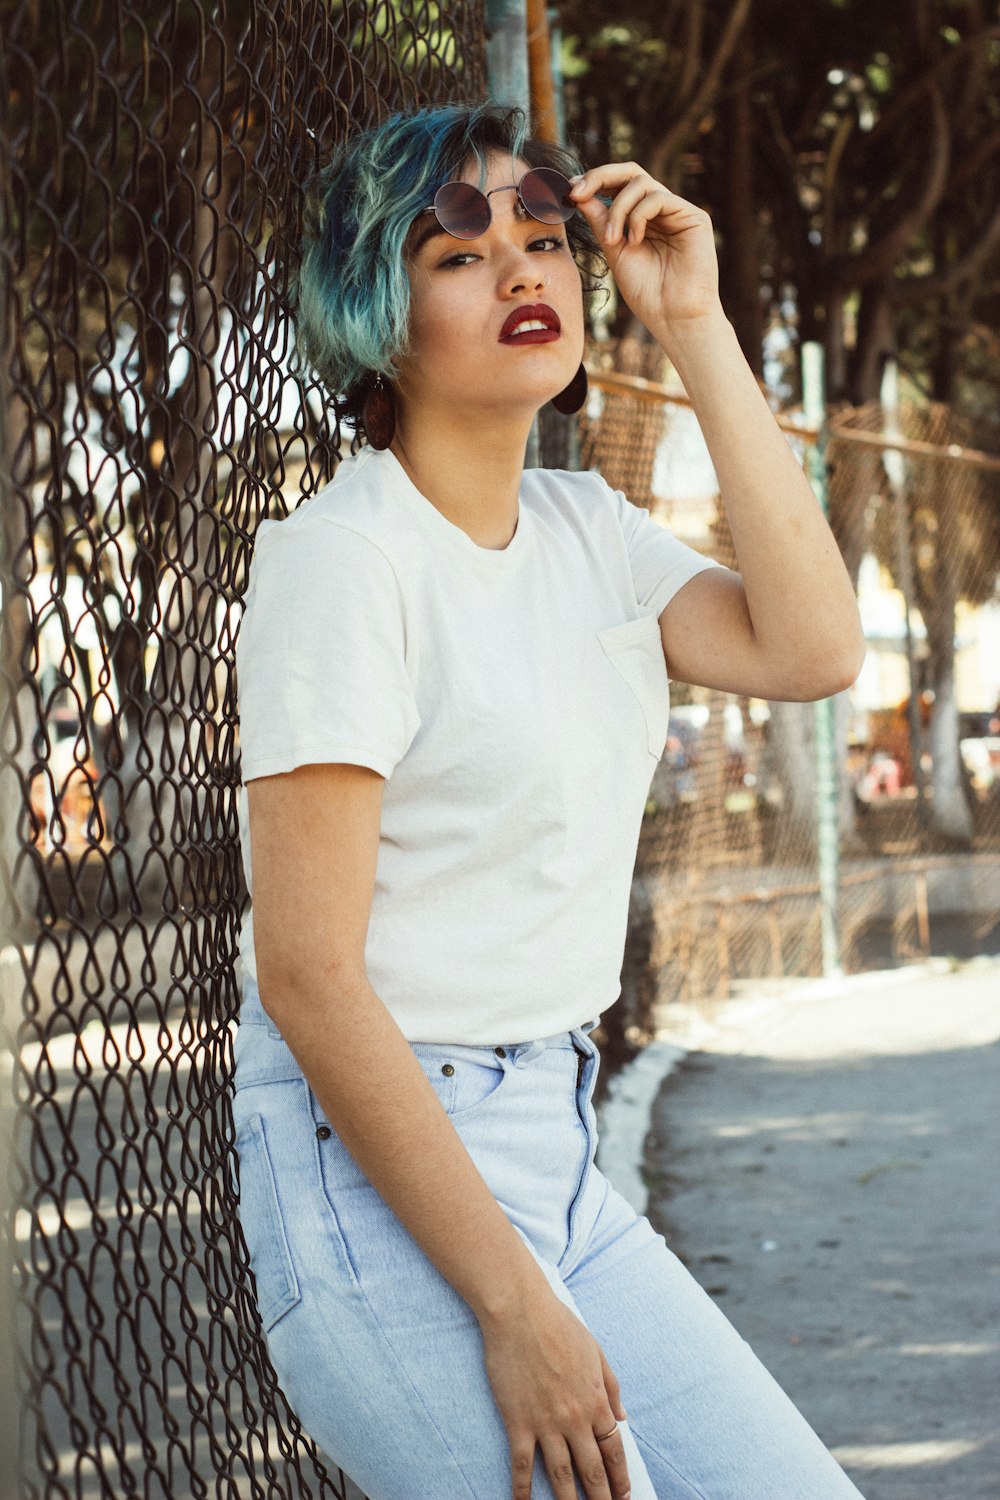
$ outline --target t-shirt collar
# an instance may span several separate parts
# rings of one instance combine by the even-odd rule
[[[499,572],[511,568],[523,557],[529,545],[530,517],[522,495],[519,499],[518,520],[512,539],[504,549],[496,549],[480,546],[460,527],[446,518],[439,509],[422,494],[390,449],[376,450],[367,447],[357,456],[374,466],[385,475],[385,480],[421,519],[426,529],[455,551],[482,568]]]

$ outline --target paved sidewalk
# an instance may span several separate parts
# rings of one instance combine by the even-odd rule
[[[700,1049],[682,1056],[654,1100],[645,1157],[649,1216],[791,1395],[869,1500],[997,1500],[1000,1495],[1000,1127],[1000,963],[979,960],[955,972],[942,964],[809,986],[781,999],[733,1002],[699,1035],[673,1027],[663,1038]],[[670,1043],[660,1049],[669,1067]]]

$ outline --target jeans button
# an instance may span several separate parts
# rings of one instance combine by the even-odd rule
[[[505,1058],[507,1055],[505,1048],[501,1046],[496,1046],[494,1049],[496,1055],[500,1058]]]
[[[450,1063],[444,1063],[441,1070],[444,1075],[449,1077],[453,1076],[455,1071],[454,1066]]]
[[[327,1125],[323,1124],[316,1128],[316,1137],[320,1140],[326,1140],[330,1138],[332,1134],[331,1128]]]

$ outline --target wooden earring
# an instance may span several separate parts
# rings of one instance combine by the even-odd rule
[[[391,390],[385,386],[381,375],[378,375],[363,404],[362,417],[366,437],[369,445],[376,450],[383,450],[389,447],[394,436],[396,421],[395,405]]]
[[[556,410],[565,415],[572,415],[580,410],[587,398],[589,385],[586,369],[582,361],[575,375],[567,387],[551,400],[551,404]]]

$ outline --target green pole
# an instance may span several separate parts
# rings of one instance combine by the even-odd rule
[[[842,976],[839,906],[839,820],[836,754],[835,704],[831,697],[815,702],[815,750],[817,793],[817,844],[821,918],[821,947],[823,976],[828,977]],[[824,515],[828,516],[826,449],[826,408],[823,346],[816,342],[805,342],[802,347],[803,412],[806,424],[818,432],[817,440],[809,446],[807,460],[809,478]]]

